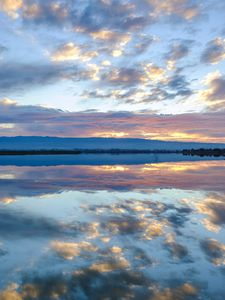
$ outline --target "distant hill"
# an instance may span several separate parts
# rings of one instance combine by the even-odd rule
[[[212,148],[225,148],[225,144],[213,143],[182,142],[161,141],[157,140],[149,140],[133,138],[69,138],[47,137],[36,137],[30,136],[26,137],[22,136],[16,137],[0,137],[0,150],[57,150],[104,150],[117,149],[124,150],[122,149],[133,150],[160,150],[177,151],[185,149],[196,149],[203,148],[207,149]]]

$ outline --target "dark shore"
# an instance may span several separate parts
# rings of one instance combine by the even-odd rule
[[[86,150],[82,149],[82,150],[77,149],[71,150],[59,150],[55,149],[49,150],[12,150],[0,150],[0,156],[28,155],[68,155],[91,154],[112,154],[116,155],[125,154],[182,154],[186,156],[213,156],[217,157],[221,156],[225,156],[225,149],[205,149],[201,148],[199,149],[192,149],[176,150],[178,151],[172,150],[143,150],[133,149],[135,150],[129,149],[110,149],[106,150],[98,149],[94,150],[90,149],[91,150]]]

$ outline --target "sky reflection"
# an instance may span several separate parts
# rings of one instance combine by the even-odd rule
[[[225,250],[224,226],[225,222],[224,161],[191,162],[128,166],[66,166],[44,167],[2,167],[0,173],[1,196],[0,207],[0,300],[59,299],[103,299],[145,299],[156,300],[211,299],[224,300]]]
[[[17,197],[22,196],[27,197],[58,193],[70,190],[78,191],[87,190],[93,191],[100,190],[122,190],[127,191],[136,189],[157,188],[172,188],[192,190],[203,190],[210,191],[225,192],[225,161],[200,161],[196,162],[159,163],[140,165],[124,165],[80,166],[61,166],[41,167],[43,166],[30,167],[2,166],[0,170],[0,186],[1,190],[0,197],[0,201],[6,204],[14,201]]]

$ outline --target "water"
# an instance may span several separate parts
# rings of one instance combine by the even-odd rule
[[[78,165],[41,162],[39,157],[39,163],[32,164],[24,161],[14,165],[6,163],[0,167],[0,300],[55,299],[71,300],[76,299],[134,299],[165,300],[200,299],[225,300],[225,294],[225,161],[193,161],[132,164],[119,164],[115,161],[111,165],[92,160],[91,165]]]

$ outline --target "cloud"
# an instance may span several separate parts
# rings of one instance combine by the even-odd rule
[[[0,243],[0,257],[5,256],[7,254],[7,250],[6,252],[2,247],[2,243]]]
[[[57,26],[61,26],[60,25],[68,22],[70,12],[69,9],[69,5],[70,4],[65,1],[56,1],[58,2],[51,0],[47,1],[39,0],[34,0],[28,1],[30,0],[25,0],[22,9],[21,16],[25,22],[26,23],[32,22],[35,24],[45,24]]]
[[[22,8],[23,2],[23,0],[1,0],[0,5],[0,11],[2,11],[7,14],[11,17],[13,18],[17,18],[18,16],[18,15],[17,11]]]
[[[71,228],[66,228],[66,226],[59,223],[53,220],[37,216],[29,215],[20,211],[15,211],[6,207],[1,209],[0,214],[0,233],[2,237],[13,238],[21,238],[31,236],[47,237],[52,236],[60,236],[69,232],[71,230],[69,229],[76,230]]]
[[[153,7],[153,13],[156,18],[159,15],[163,15],[167,16],[173,15],[177,16],[186,20],[191,20],[199,15],[200,11],[200,10],[197,4],[193,4],[193,2],[192,1],[184,0],[170,0],[166,1],[160,0],[148,0],[149,4]]]
[[[167,55],[168,59],[173,60],[175,61],[184,57],[188,55],[189,51],[188,43],[189,44],[192,42],[190,41],[183,43],[176,43],[172,44],[170,51]]]
[[[97,47],[98,51],[104,54],[110,55],[114,57],[118,57],[122,55],[127,44],[131,41],[132,37],[133,36],[129,33],[116,31],[108,30],[103,30],[89,33],[94,41],[94,42]]]
[[[102,299],[125,299],[131,295],[138,299],[143,299],[147,296],[150,300],[152,293],[149,287],[153,288],[155,285],[150,278],[138,270],[134,271],[125,269],[121,261],[109,261],[111,260],[105,262],[105,267],[114,268],[114,272],[101,272],[93,263],[93,268],[89,267],[77,268],[72,272],[67,272],[66,276],[63,272],[58,271],[54,273],[50,272],[49,274],[33,274],[29,273],[24,275],[21,283],[17,285],[15,284],[10,285],[0,292],[0,299],[8,300],[12,300],[32,299],[36,300],[41,299],[45,300],[64,299],[82,299],[80,298],[97,300]],[[104,267],[103,261],[98,267]]]
[[[150,201],[145,201],[131,200],[129,201],[124,201],[124,204],[116,203],[112,205],[93,205],[89,207],[84,207],[88,212],[93,214],[97,214],[99,223],[100,232],[105,231],[106,235],[114,236],[121,235],[135,235],[136,240],[151,240],[156,239],[165,234],[165,226],[169,224],[167,222],[164,218],[164,213],[167,213],[167,210],[176,209],[176,207],[162,204],[162,203]],[[122,249],[110,249],[115,255],[122,254]],[[155,217],[153,218],[149,217],[149,213]]]
[[[165,74],[165,70],[162,68],[156,65],[151,64],[153,63],[149,63],[144,65],[143,66],[145,73],[145,79],[142,79],[142,81],[146,81],[147,82],[149,80],[153,82],[163,82],[166,78]]]
[[[139,55],[144,54],[153,43],[158,41],[158,38],[156,36],[152,36],[145,34],[141,33],[136,37],[134,47],[134,53],[133,51],[131,55]]]
[[[221,243],[214,239],[206,239],[202,241],[201,242],[201,247],[210,262],[216,265],[223,265],[225,260],[225,245]]]
[[[145,112],[139,113],[123,112],[109,112],[105,113],[97,112],[70,112],[38,106],[26,105],[20,105],[9,99],[5,99],[0,102],[0,119],[2,124],[14,124],[14,128],[0,128],[0,135],[39,135],[62,136],[105,136],[105,132],[122,132],[128,137],[136,137],[174,140],[180,137],[180,140],[186,141],[195,139],[199,141],[208,141],[215,142],[224,141],[225,131],[224,133],[225,124],[224,113],[223,111],[204,113],[191,113],[176,115],[158,115]]]
[[[150,18],[147,12],[131,3],[125,3],[116,0],[110,1],[98,1],[96,0],[92,1],[86,0],[81,2],[80,5],[75,5],[74,1],[68,1],[62,0],[56,3],[52,0],[47,1],[41,0],[34,1],[36,0],[25,1],[21,15],[25,23],[31,23],[36,25],[43,24],[54,26],[60,26],[72,28],[75,31],[91,34],[95,37],[101,37],[97,32],[116,31],[120,31],[124,32],[132,30],[141,30],[147,25]]]
[[[91,35],[94,40],[106,41],[107,42],[114,43],[118,44],[118,43],[122,45],[126,45],[131,39],[131,34],[127,33],[123,33],[118,31],[102,30],[101,31],[93,32],[91,32]]]
[[[60,79],[65,76],[67,71],[63,65],[57,66],[49,64],[45,65],[39,65],[17,64],[2,64],[0,71],[0,90],[5,91],[27,88],[34,86],[44,85],[52,83]]]
[[[68,242],[57,241],[53,241],[51,244],[51,248],[62,258],[66,259],[67,260],[71,260],[78,256],[83,255],[84,255],[85,252],[95,252],[97,251],[97,247],[88,242],[83,241],[78,243]]]
[[[41,55],[45,54],[45,58],[40,58],[34,62],[28,63],[8,61],[0,66],[0,91],[3,97],[9,97],[19,92],[24,93],[41,86],[54,85],[62,80],[60,87],[64,88],[67,81],[88,81],[78,86],[87,89],[89,93],[84,93],[87,99],[97,90],[104,90],[104,93],[98,93],[98,99],[103,99],[102,94],[111,95],[110,99],[116,99],[116,93],[111,90],[124,90],[119,92],[118,99],[122,105],[136,104],[146,106],[153,102],[159,102],[174,99],[183,100],[193,94],[186,76],[171,75],[175,62],[187,56],[190,46],[191,40],[172,39],[174,42],[168,52],[166,58],[170,67],[164,65],[160,58],[154,61],[154,52],[157,48],[150,53],[149,48],[155,41],[160,41],[160,37],[149,35],[148,26],[159,21],[161,15],[177,15],[186,20],[188,12],[195,7],[195,1],[189,3],[185,0],[173,0],[167,2],[150,0],[146,1],[120,1],[116,0],[108,1],[79,1],[79,5],[75,5],[74,1],[60,0],[56,2],[52,0],[47,1],[41,0],[24,0],[21,8],[16,10],[21,19],[14,25],[23,24],[20,28],[23,38],[36,30],[31,42],[39,44],[37,51],[41,50]],[[31,25],[45,25],[38,30]],[[46,25],[56,26],[44,31]],[[46,56],[51,60],[46,63]],[[153,14],[159,11],[158,17]],[[99,101],[94,102],[99,106]],[[77,99],[81,103],[82,99]],[[71,106],[70,102],[66,105]]]
[[[184,76],[177,74],[170,78],[166,75],[166,70],[159,66],[152,63],[142,63],[142,64],[130,67],[117,67],[112,68],[108,71],[102,74],[101,78],[103,82],[107,83],[109,85],[129,88],[127,87],[131,86],[133,91],[136,86],[151,86],[160,88],[165,89],[168,87],[173,88],[171,89],[179,88],[182,82],[183,86],[189,84],[185,80]],[[180,82],[180,85],[171,83],[175,80]],[[160,85],[157,86],[158,82]]]
[[[33,3],[24,4],[23,9],[23,17],[29,19],[31,18],[34,19],[38,17],[40,17],[43,12],[40,5],[37,3],[33,2]]]
[[[168,220],[171,224],[171,226],[173,226],[175,230],[179,229],[180,227],[184,227],[186,222],[189,220],[189,214],[190,214],[192,210],[188,207],[185,208],[171,207],[172,211],[167,218],[168,218]]]
[[[190,49],[193,43],[193,41],[191,40],[181,40],[179,41],[174,42],[170,45],[170,49],[169,51],[165,56],[165,57],[167,61],[167,66],[169,70],[171,70],[175,69],[175,65],[178,60],[180,60],[185,57],[190,53]]]
[[[123,86],[133,86],[137,85],[145,80],[144,75],[144,74],[140,69],[136,68],[120,67],[122,68],[112,68],[109,72],[102,74],[102,81],[110,85]]]
[[[93,264],[90,268],[90,270],[95,271],[102,273],[106,273],[120,270],[127,269],[130,267],[129,262],[124,258],[120,258],[116,260],[113,260],[113,259],[106,262],[98,262]]]
[[[138,30],[142,29],[146,25],[148,20],[150,19],[148,15],[143,11],[138,14],[137,8],[134,4],[130,3],[124,3],[120,1],[112,0],[114,1],[92,1],[88,3],[88,4],[82,12],[78,13],[77,22],[75,22],[75,26],[80,30],[91,33],[99,32],[104,29],[117,30],[121,31]]]
[[[39,197],[46,195],[56,194],[67,190],[76,191],[91,190],[128,191],[135,189],[150,188],[173,188],[189,190],[194,190],[217,191],[217,197],[213,195],[209,197],[216,200],[215,204],[202,199],[202,205],[196,204],[198,211],[204,216],[204,220],[208,220],[211,222],[203,223],[205,227],[207,225],[213,225],[217,227],[218,231],[223,224],[223,218],[224,206],[219,197],[225,192],[224,182],[225,178],[225,163],[221,161],[219,164],[215,161],[164,163],[159,164],[155,163],[138,166],[137,165],[122,167],[115,165],[119,162],[110,160],[112,161],[100,161],[107,166],[88,166],[66,165],[56,165],[55,161],[53,162],[54,166],[48,165],[49,172],[45,174],[43,164],[39,161],[35,167],[15,166],[12,168],[10,160],[10,166],[1,166],[0,181],[1,194],[0,198],[0,202],[6,205],[16,201],[18,197]],[[165,174],[163,179],[157,175],[161,173]],[[148,209],[149,207],[145,205],[144,209]],[[139,207],[142,203],[136,203]],[[150,208],[152,204],[149,204]]]
[[[152,298],[150,299],[154,300],[158,300],[161,299],[165,300],[180,299],[197,299],[198,295],[198,291],[196,287],[193,285],[189,283],[183,283],[185,284],[172,288],[166,288],[163,290],[154,291],[154,294]]]
[[[55,62],[59,62],[75,60],[80,60],[84,62],[89,61],[95,57],[99,56],[97,55],[99,54],[95,51],[86,51],[86,52],[79,46],[78,46],[71,42],[64,44],[59,46],[51,55],[51,60]]]
[[[208,88],[199,92],[198,95],[200,99],[201,100],[205,102],[209,105],[209,108],[219,110],[224,109],[225,105],[225,76],[220,73],[219,71],[214,71],[216,72],[209,73],[205,78],[203,81],[204,85],[206,85]]]
[[[8,50],[8,48],[0,44],[0,62],[3,58],[4,60],[4,55]]]
[[[96,99],[96,98],[104,100],[107,99],[111,99],[115,101],[127,103],[131,104],[144,103],[159,101],[159,99],[165,99],[168,95],[161,90],[156,88],[151,88],[151,90],[143,88],[133,87],[131,87],[127,86],[129,87],[111,89],[105,90],[98,89],[94,90],[85,91],[82,95],[83,98],[91,98]]]
[[[199,212],[206,215],[207,217],[202,221],[205,226],[209,231],[218,232],[225,223],[225,197],[221,196],[220,194],[212,193],[204,200],[196,204],[196,206]]]
[[[170,95],[167,96],[170,98],[174,98],[178,96],[182,96],[185,97],[189,96],[193,94],[193,90],[189,87],[190,83],[188,82],[187,81],[185,76],[178,73],[176,73],[168,79],[168,84],[167,82],[168,87],[174,91],[175,92]]]
[[[204,63],[218,64],[221,60],[225,59],[225,40],[221,39],[223,38],[217,37],[219,38],[216,38],[207,43],[207,45],[201,56],[201,61]]]
[[[93,70],[86,70],[75,65],[64,64],[60,63],[56,64],[52,63],[29,64],[15,63],[2,63],[0,66],[0,91],[4,93],[8,93],[14,91],[23,90],[40,86],[46,85],[53,84],[61,80],[72,80],[77,81],[90,79],[93,73]]]
[[[114,89],[109,89],[105,91],[99,89],[92,91],[85,92],[82,96],[89,98],[112,99],[120,103],[123,102],[129,104],[147,103],[164,101],[168,101],[177,97],[184,99],[188,97],[194,93],[186,79],[186,77],[178,72],[171,76],[166,75],[166,70],[156,65],[151,64],[143,64],[142,69],[138,67],[133,69],[125,68],[119,68],[104,74],[103,76],[109,86],[114,86]]]
[[[0,44],[0,55],[7,51],[8,49],[8,48]]]
[[[182,260],[189,259],[189,253],[187,247],[183,246],[183,245],[176,242],[175,240],[175,236],[171,234],[168,234],[165,241],[165,246],[170,253],[173,258],[177,260]]]
[[[63,0],[55,2],[54,0],[45,1],[43,0],[3,0],[2,6],[0,8],[12,17],[20,15],[26,23],[41,24],[45,24],[53,26],[60,26],[73,28],[76,31],[90,33],[96,33],[105,30],[118,30],[123,32],[134,31],[143,31],[144,28],[153,23],[158,21],[161,16],[170,16],[172,15],[188,21],[193,19],[200,14],[200,9],[196,2],[190,2],[186,0],[177,0],[161,1],[153,0],[126,2],[116,0],[108,1],[92,1],[86,0],[81,2],[79,6],[75,5],[71,0],[67,1]]]
[[[113,67],[105,69],[98,68],[98,77],[100,81],[97,87],[97,89],[93,90],[84,91],[82,95],[85,98],[113,99],[118,101],[119,103],[123,102],[128,104],[147,103],[173,99],[177,97],[184,99],[195,93],[190,87],[190,83],[187,81],[186,76],[181,74],[179,69],[171,75],[164,68],[152,63],[144,63],[134,65],[131,67],[128,66],[124,67]],[[121,53],[117,54],[121,56]]]

